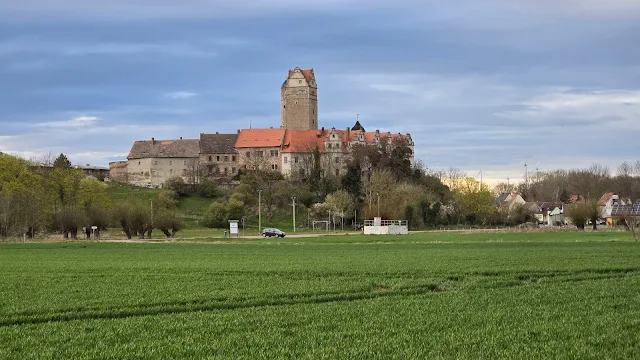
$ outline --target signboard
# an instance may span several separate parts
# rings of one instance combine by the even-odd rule
[[[238,234],[238,220],[231,220],[229,221],[230,225],[230,234]]]

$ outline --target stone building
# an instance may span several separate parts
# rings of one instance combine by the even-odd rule
[[[127,183],[138,186],[153,187],[161,187],[164,182],[172,177],[179,176],[187,183],[193,183],[199,181],[198,175],[199,157],[199,140],[195,139],[163,140],[156,140],[153,138],[149,141],[136,141],[133,145],[131,150],[127,158]]]
[[[294,70],[290,70],[287,78],[281,88],[281,128],[295,130],[303,130],[318,129],[318,111],[317,86],[313,69],[302,70],[298,66]]]
[[[239,130],[238,137],[235,146],[242,169],[261,170],[268,170],[281,171],[280,163],[280,153],[285,132],[285,130],[280,128],[271,128],[267,129],[243,129]]]
[[[214,179],[235,176],[238,172],[240,168],[240,164],[237,152],[235,147],[239,134],[221,134],[217,132],[214,134],[207,134],[201,133],[199,144],[199,162],[202,177]]]
[[[313,152],[317,149],[321,156],[321,167],[325,173],[337,176],[343,175],[346,164],[354,146],[361,145],[371,145],[379,147],[384,146],[388,153],[396,146],[404,145],[411,150],[410,161],[414,165],[414,151],[415,145],[410,134],[402,134],[380,133],[378,129],[374,132],[366,132],[358,121],[354,127],[361,130],[353,130],[347,127],[346,130],[338,130],[334,128],[326,131],[323,127],[319,130],[286,130],[285,136],[282,147],[282,172],[286,175],[306,175],[313,166]]]
[[[287,176],[307,175],[313,165],[313,152],[319,150],[322,171],[327,175],[341,176],[354,145],[372,145],[384,148],[388,151],[395,146],[402,144],[411,150],[410,161],[414,163],[414,143],[409,134],[394,134],[377,131],[367,132],[358,121],[352,129],[345,130],[318,128],[317,86],[313,69],[303,70],[298,67],[290,71],[281,88],[281,124],[280,128],[256,129],[239,129],[236,134],[200,134],[200,139],[151,141],[135,141],[126,162],[110,162],[112,180],[142,186],[160,187],[166,180],[174,176],[181,176],[187,183],[196,182],[202,177],[216,179],[229,179],[245,169],[256,169],[278,171]]]

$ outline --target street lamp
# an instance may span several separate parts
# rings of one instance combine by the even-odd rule
[[[258,209],[259,215],[259,233],[261,233],[261,194],[262,190],[258,190],[259,198],[259,205]]]
[[[295,223],[295,217],[296,213],[295,209],[296,203],[296,196],[292,197],[293,203],[293,232],[297,231],[296,230]]]
[[[379,193],[376,193],[377,197],[377,214],[379,218],[380,216],[380,198]]]

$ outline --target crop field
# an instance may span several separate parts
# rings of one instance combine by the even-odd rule
[[[538,359],[625,359],[640,358],[640,245],[623,232],[569,233],[498,233],[475,234],[429,233],[400,237],[328,236],[324,238],[151,243],[0,243],[0,359],[110,359],[121,358],[180,359],[319,358],[366,359],[411,358]]]

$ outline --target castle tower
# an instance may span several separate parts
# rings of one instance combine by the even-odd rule
[[[286,129],[303,130],[318,129],[317,89],[317,86],[313,69],[302,70],[298,66],[293,70],[289,70],[288,78],[286,79],[281,88],[281,127]]]

